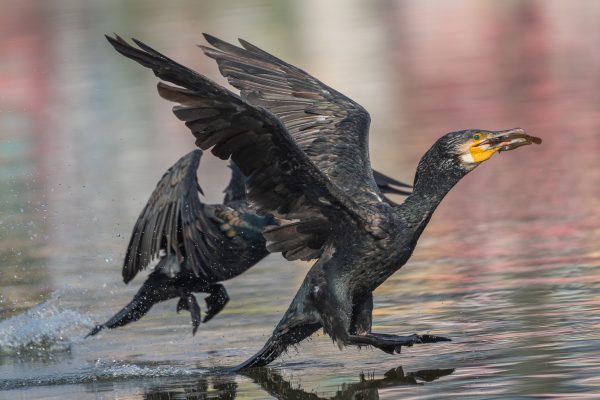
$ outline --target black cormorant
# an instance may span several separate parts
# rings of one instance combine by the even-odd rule
[[[201,46],[205,54],[217,61],[221,72],[233,86],[241,90],[240,97],[199,74],[177,63],[141,42],[134,39],[139,48],[133,47],[118,36],[107,38],[118,52],[153,70],[157,77],[178,86],[158,82],[158,90],[161,97],[179,104],[172,110],[188,127],[196,138],[196,144],[223,159],[231,158],[248,178],[246,182],[248,197],[263,211],[275,215],[277,224],[263,230],[269,252],[281,252],[288,260],[317,258],[288,309],[261,350],[235,369],[266,365],[275,359],[289,346],[300,342],[321,328],[341,347],[350,345],[373,346],[391,354],[399,352],[402,346],[447,340],[440,336],[416,334],[405,336],[371,332],[373,291],[409,259],[421,234],[441,200],[462,177],[498,152],[541,141],[519,128],[501,131],[470,129],[445,134],[427,151],[418,164],[412,192],[401,205],[393,206],[384,201],[373,177],[368,154],[369,115],[361,106],[303,71],[241,39],[243,49],[205,34],[213,48]]]
[[[206,299],[207,310],[202,322],[207,322],[224,308],[229,299],[226,289],[220,282],[238,276],[269,254],[265,247],[265,240],[262,235],[263,228],[274,221],[270,214],[256,215],[246,198],[245,178],[234,162],[229,163],[232,172],[230,181],[224,192],[223,204],[208,205],[201,202],[198,196],[202,193],[196,174],[202,154],[202,150],[194,150],[181,158],[169,168],[158,183],[135,224],[127,251],[122,272],[124,282],[129,283],[139,271],[147,267],[154,258],[159,258],[159,262],[131,301],[104,324],[95,326],[87,336],[92,336],[104,329],[113,329],[138,320],[156,303],[178,297],[177,311],[188,310],[191,314],[194,334],[201,321],[200,307],[193,293],[204,292],[210,294]],[[407,190],[410,186],[374,170],[376,182],[382,192],[403,195],[410,194]]]

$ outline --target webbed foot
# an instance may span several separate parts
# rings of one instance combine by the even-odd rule
[[[402,346],[410,347],[416,344],[434,343],[446,341],[451,341],[451,339],[441,336],[432,335],[426,334],[422,335],[414,334],[406,336],[386,334],[376,333],[370,333],[363,335],[354,335],[350,337],[352,344],[365,345],[370,345],[379,349],[389,354],[400,354]]]
[[[207,306],[207,311],[202,322],[206,323],[221,311],[229,301],[229,297],[227,292],[224,286],[220,284],[215,284],[210,287],[210,295],[207,297],[205,299]]]
[[[196,299],[194,295],[190,293],[187,293],[180,298],[177,304],[176,310],[178,314],[181,310],[186,310],[190,312],[192,321],[193,331],[192,331],[194,336],[200,324],[201,320],[201,311]]]

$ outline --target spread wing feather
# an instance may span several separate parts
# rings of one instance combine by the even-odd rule
[[[140,42],[135,41],[141,49],[136,49],[117,36],[108,40],[118,52],[153,70],[156,76],[163,80],[176,84],[178,88],[159,81],[158,87],[159,93],[163,98],[180,104],[173,109],[176,116],[185,122],[196,138],[196,144],[203,149],[212,148],[212,153],[223,159],[231,157],[247,178],[247,195],[260,209],[281,215],[287,221],[299,220],[307,224],[302,228],[303,242],[295,241],[279,249],[289,259],[301,258],[305,259],[317,257],[327,238],[323,233],[335,222],[347,221],[349,227],[352,223],[360,225],[369,218],[364,209],[358,205],[323,173],[315,165],[298,146],[279,120],[268,110],[253,105],[201,75],[175,62]],[[291,239],[284,235],[278,239],[283,242]],[[310,229],[318,225],[317,231]],[[317,225],[314,221],[323,222]]]
[[[180,262],[186,259],[186,263],[197,276],[205,276],[209,273],[204,268],[207,264],[205,253],[213,247],[207,237],[219,238],[220,234],[214,222],[210,221],[205,205],[200,202],[199,195],[202,191],[197,181],[196,174],[202,153],[199,149],[184,156],[168,169],[158,183],[150,198],[136,221],[125,258],[122,272],[123,278],[126,283],[133,279],[138,272],[148,266],[152,260],[159,257],[161,252],[177,255]]]
[[[373,170],[373,175],[376,183],[380,191],[385,194],[395,194],[405,196],[410,195],[411,193],[412,186],[403,182],[399,181],[380,172]],[[393,206],[397,204],[388,197],[384,195],[384,200]]]
[[[209,282],[219,281],[237,275],[250,267],[268,254],[264,248],[265,240],[260,234],[264,221],[249,210],[245,201],[244,177],[233,164],[230,183],[227,188],[225,205],[208,205],[201,202],[199,196],[202,192],[196,174],[202,153],[200,149],[187,154],[170,167],[158,183],[134,226],[124,263],[122,274],[126,283],[133,279],[138,272],[148,266],[153,259],[165,256],[176,256],[180,270],[179,275],[192,274]],[[233,224],[233,220],[245,222],[245,235],[230,227],[225,230],[221,227]]]
[[[242,97],[252,104],[266,108],[280,119],[299,147],[324,174],[358,202],[379,202],[382,196],[373,178],[368,155],[368,132],[370,121],[369,115],[365,109],[347,97],[324,84],[302,70],[289,64],[243,40],[239,40],[243,48],[238,47],[206,34],[205,38],[214,48],[200,46],[206,55],[216,60],[223,76],[227,78],[230,84],[239,89]]]

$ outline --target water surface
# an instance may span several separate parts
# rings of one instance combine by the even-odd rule
[[[507,2],[337,1],[181,2],[167,5],[156,1],[82,3],[68,0],[30,1],[1,5],[0,22],[0,126],[0,398],[117,398],[121,399],[280,398],[503,398],[512,397],[597,398],[600,391],[600,157],[600,53],[596,50],[600,29],[600,5],[595,2]],[[189,316],[175,314],[175,300],[157,306],[140,322],[84,340],[83,336],[96,323],[106,320],[132,297],[144,277],[126,286],[120,281],[120,265],[134,221],[158,179],[173,162],[194,147],[191,135],[171,114],[170,105],[155,94],[153,75],[114,53],[101,35],[112,32],[139,38],[224,84],[212,62],[195,47],[204,30],[231,41],[239,35],[298,65],[364,105],[372,115],[370,147],[373,165],[386,173],[411,182],[417,161],[436,138],[449,131],[469,127],[503,129],[520,126],[543,138],[545,144],[499,155],[464,179],[444,200],[423,236],[411,261],[375,292],[374,330],[390,333],[428,332],[450,336],[454,342],[405,349],[400,356],[350,348],[340,352],[325,335],[316,335],[265,369],[246,375],[225,375],[222,368],[237,364],[260,348],[287,306],[309,267],[274,255],[226,285],[232,299],[224,311],[192,337]],[[223,163],[206,154],[198,177],[209,202],[219,201],[229,174]]]

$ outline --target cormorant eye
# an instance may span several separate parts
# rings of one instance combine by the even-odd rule
[[[474,134],[472,138],[477,141],[478,140],[480,140],[481,136],[479,133],[475,133],[477,134]]]

